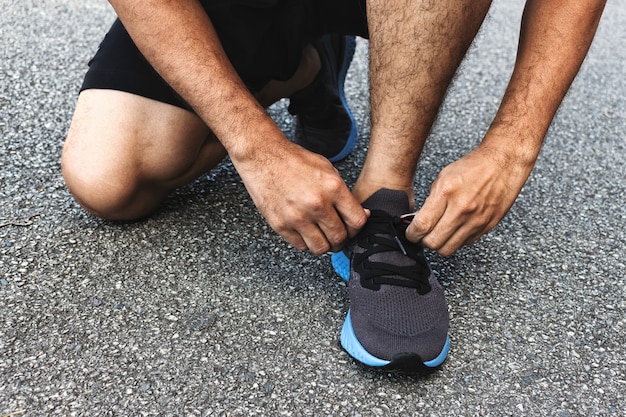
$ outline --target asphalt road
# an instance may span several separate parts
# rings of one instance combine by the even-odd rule
[[[60,175],[59,158],[85,65],[114,16],[106,2],[93,0],[0,0],[0,416],[386,416],[626,416],[626,167],[626,0],[610,0],[591,52],[551,128],[536,169],[510,213],[499,226],[479,242],[446,259],[429,252],[431,262],[445,288],[451,314],[452,351],[442,370],[426,378],[368,371],[359,366],[338,347],[338,336],[348,305],[346,287],[332,271],[328,255],[317,258],[292,250],[260,218],[230,163],[174,194],[153,218],[134,224],[112,224],[85,214],[70,197]],[[502,0],[496,5],[454,84],[424,154],[415,183],[419,204],[439,171],[478,143],[496,110],[514,60],[521,2]],[[354,183],[368,140],[366,44],[361,41],[346,89],[361,128],[360,147],[337,166],[348,183]],[[291,135],[292,121],[282,102],[270,110],[279,124]]]

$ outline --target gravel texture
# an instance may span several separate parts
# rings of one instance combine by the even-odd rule
[[[328,255],[317,258],[293,250],[274,234],[257,212],[229,162],[172,196],[155,216],[141,223],[114,224],[86,215],[71,198],[60,175],[60,153],[86,63],[114,16],[106,2],[93,0],[0,0],[0,381],[0,416],[418,416],[617,416],[626,415],[626,265],[626,0],[610,1],[592,50],[553,124],[535,170],[514,207],[500,225],[479,242],[446,259],[429,252],[431,262],[445,288],[451,312],[452,352],[442,370],[426,378],[368,371],[355,363],[337,346],[338,334],[348,306],[346,287],[332,271]],[[415,183],[419,205],[439,171],[478,143],[496,110],[514,60],[521,6],[512,0],[497,2],[452,88],[424,154]],[[336,166],[351,185],[364,159],[368,135],[367,59],[365,42],[360,41],[346,91],[362,130],[359,150]],[[282,102],[270,109],[277,122],[291,135],[292,121]]]

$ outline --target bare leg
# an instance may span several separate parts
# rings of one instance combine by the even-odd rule
[[[482,23],[492,0],[446,0],[442,1],[426,0],[404,0],[391,2],[384,0],[368,0],[367,5],[370,42],[371,117],[372,125],[370,147],[362,172],[353,190],[356,198],[362,201],[382,187],[405,190],[412,201],[414,174],[420,154],[452,78]]]
[[[192,181],[218,164],[226,155],[225,149],[200,118],[193,113],[177,107],[128,93],[112,90],[86,90],[81,93],[64,147],[62,159],[62,170],[66,184],[78,202],[87,210],[97,216],[113,220],[130,220],[144,217],[152,213],[167,195],[176,188]],[[292,79],[283,82],[271,81],[257,96],[258,101],[266,107],[308,85],[319,72],[320,62],[316,50],[311,45],[303,51],[301,64]]]
[[[80,94],[76,109],[64,147],[62,159],[62,168],[65,181],[75,198],[85,209],[98,216],[114,220],[128,220],[143,217],[152,212],[171,190],[195,178],[220,161],[226,155],[219,143],[210,134],[209,130],[198,117],[183,109],[128,93],[111,90],[86,90]]]

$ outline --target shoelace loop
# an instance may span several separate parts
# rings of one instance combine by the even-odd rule
[[[355,271],[359,274],[362,286],[369,289],[378,290],[381,284],[385,284],[415,288],[421,294],[426,294],[432,289],[428,281],[430,269],[424,256],[422,245],[411,242],[404,236],[408,225],[406,219],[391,215],[381,210],[371,210],[371,214],[366,224],[357,237],[357,245],[366,250],[354,255],[353,264]],[[410,265],[401,266],[384,262],[370,261],[371,256],[385,252],[399,252],[404,256],[413,260]]]

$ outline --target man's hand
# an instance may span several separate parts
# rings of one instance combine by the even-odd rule
[[[479,147],[459,160],[444,168],[432,185],[430,194],[420,210],[416,212],[413,220],[409,226],[406,233],[408,239],[415,242],[421,241],[425,246],[435,250],[445,256],[450,255],[463,245],[473,242],[490,230],[500,221],[511,207],[528,177],[533,165],[512,160],[505,154],[494,149]]]
[[[549,2],[538,0],[528,0],[524,14],[516,64],[498,113],[487,134],[478,148],[443,170],[432,186],[430,195],[415,216],[407,231],[409,240],[418,241],[444,255],[450,255],[462,245],[473,242],[496,225],[510,208],[528,177],[538,155],[546,132],[564,96],[581,65],[595,33],[606,0],[568,0]]]
[[[112,5],[141,52],[170,85],[188,102],[221,142],[233,161],[257,207],[276,231],[295,247],[318,254],[331,250],[339,250],[348,236],[352,236],[365,224],[367,213],[352,195],[331,164],[323,158],[306,151],[288,140],[245,86],[228,60],[210,19],[197,0],[134,2],[127,0],[111,0]]]
[[[353,196],[331,163],[322,157],[285,140],[285,141],[257,151],[252,159],[240,161],[235,158],[233,162],[255,204],[273,229],[297,249],[308,250],[317,255],[327,252],[340,250],[348,237],[353,237],[363,226],[367,219],[368,213]]]

